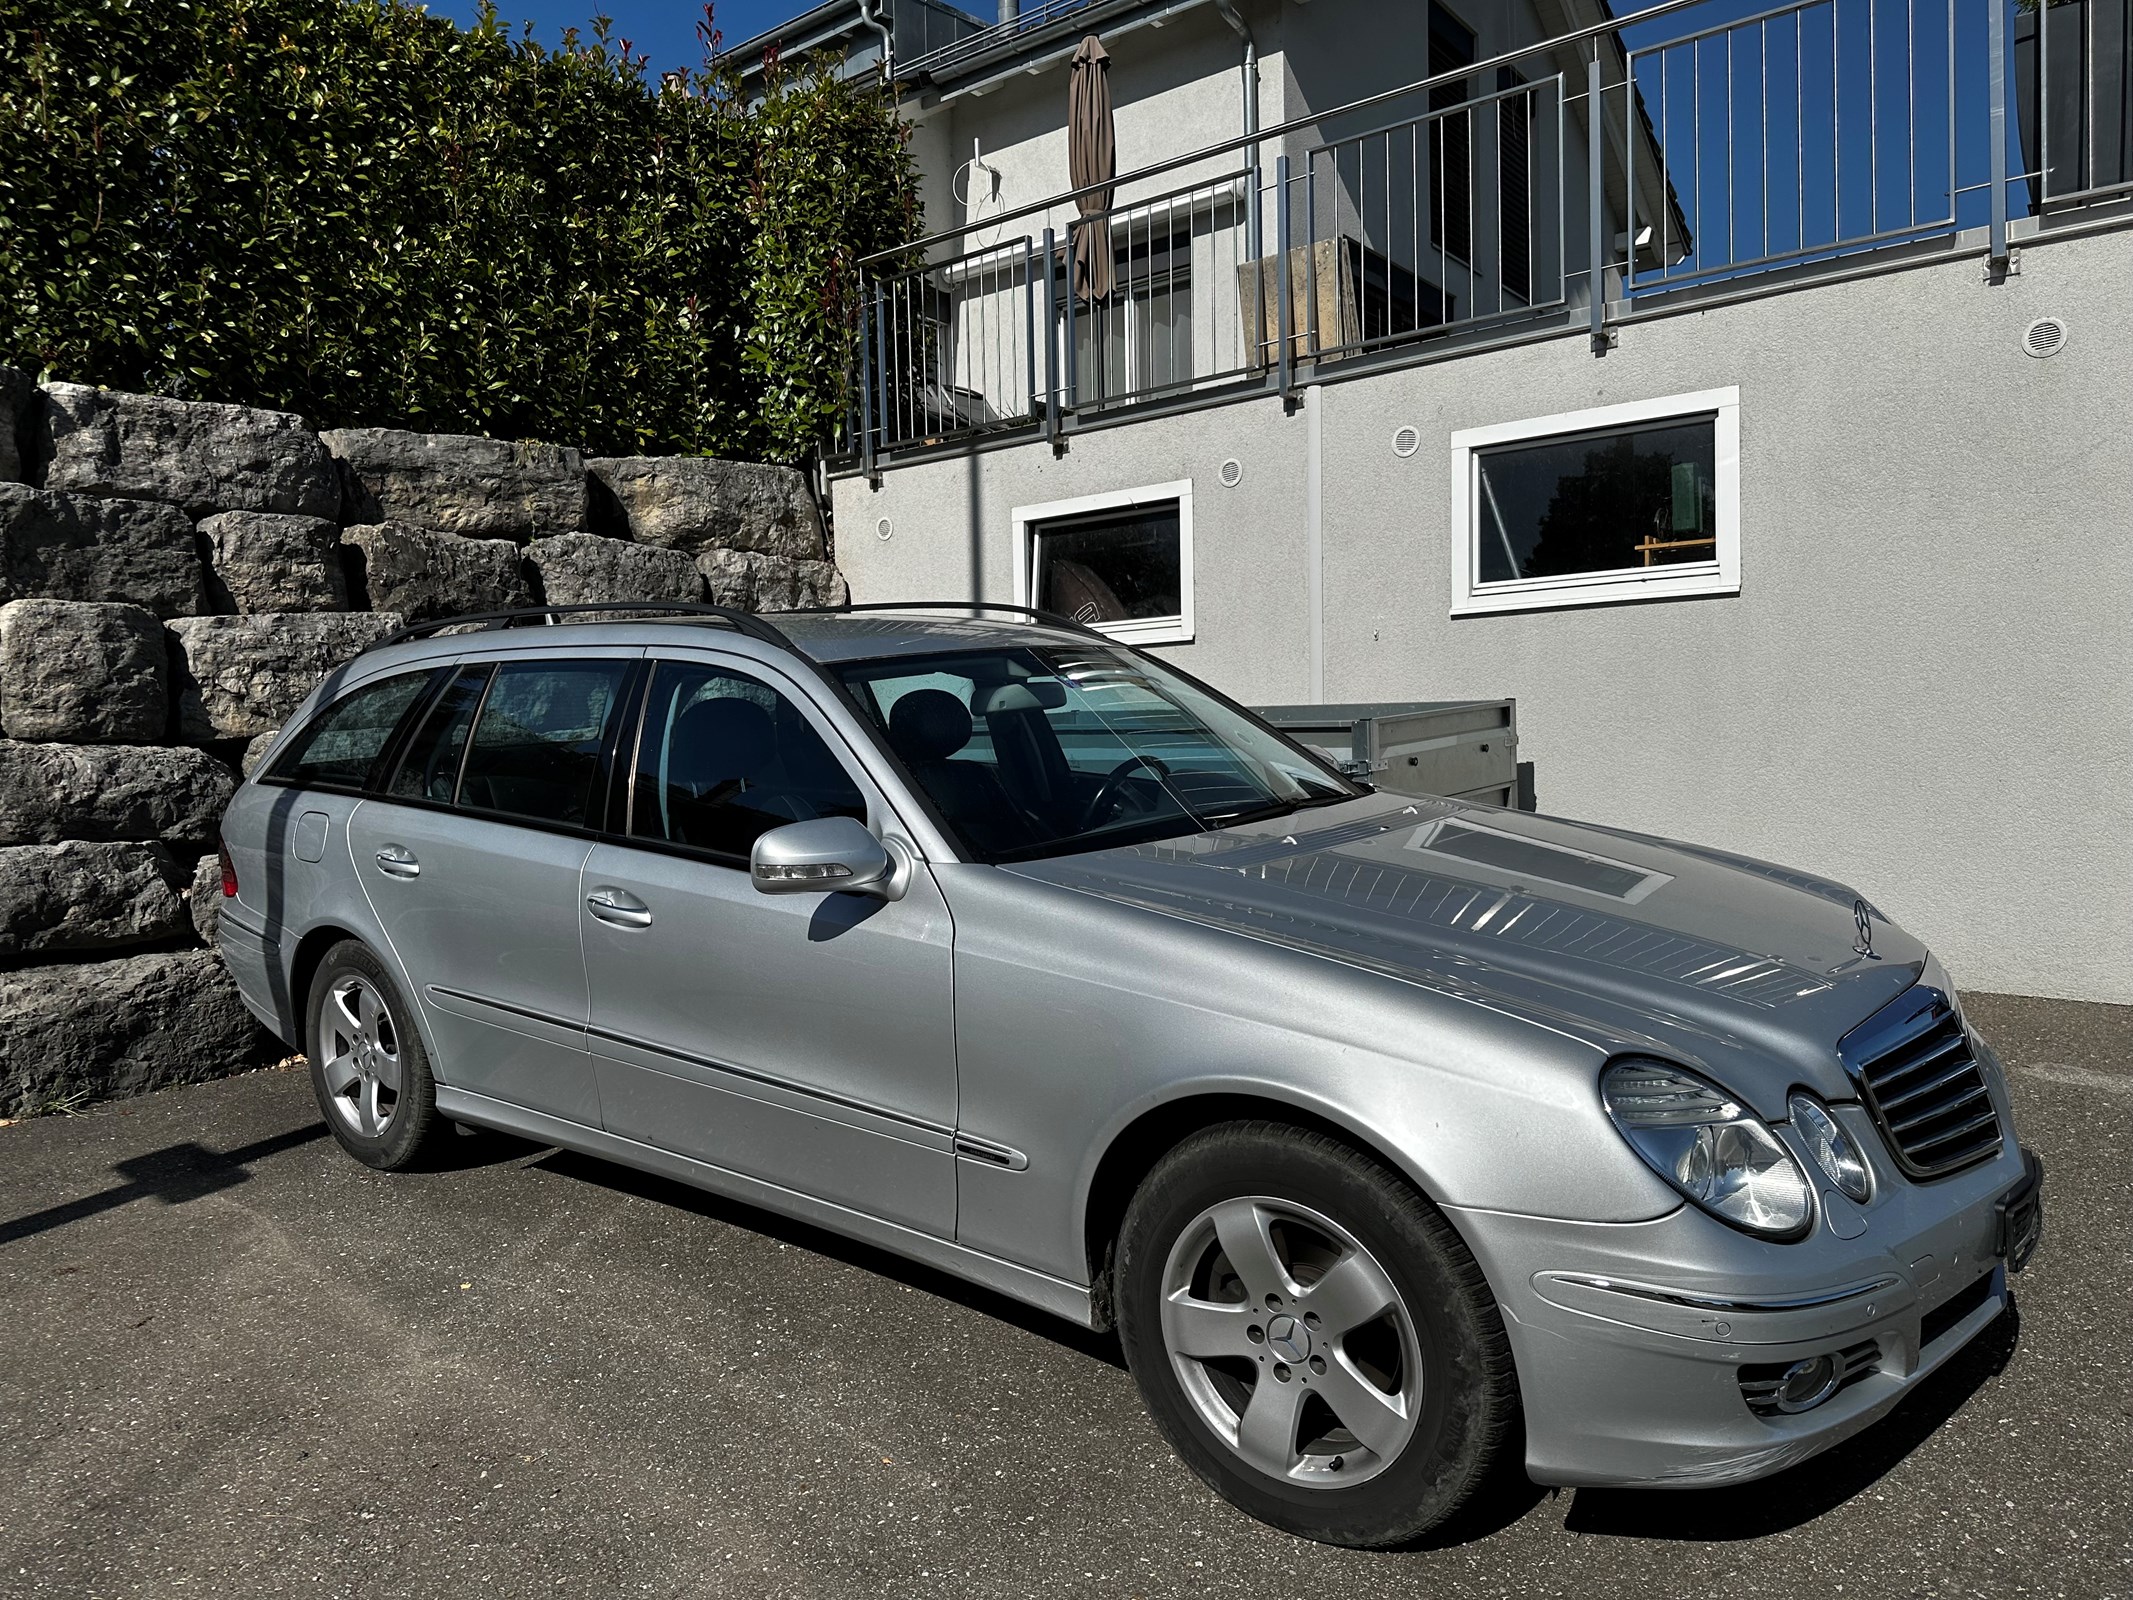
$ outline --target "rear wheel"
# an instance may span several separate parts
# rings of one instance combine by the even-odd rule
[[[1372,1547],[1409,1542],[1453,1519],[1494,1476],[1517,1436],[1518,1396],[1506,1338],[1483,1274],[1441,1214],[1393,1172],[1327,1136],[1269,1123],[1235,1123],[1204,1131],[1167,1155],[1143,1183],[1126,1216],[1117,1256],[1119,1332],[1149,1411],[1184,1460],[1210,1486],[1251,1514],[1297,1535],[1333,1544]]]
[[[434,1083],[423,1047],[393,980],[380,961],[361,943],[348,939],[328,951],[314,977],[309,998],[307,1039],[314,1091],[331,1132],[349,1155],[379,1170],[400,1170],[414,1163],[435,1122]]]

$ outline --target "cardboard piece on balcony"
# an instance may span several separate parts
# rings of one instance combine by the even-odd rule
[[[1352,259],[1339,240],[1326,239],[1292,247],[1289,253],[1290,318],[1289,327],[1291,358],[1295,362],[1359,345],[1363,339]],[[1279,264],[1277,256],[1241,263],[1237,270],[1245,365],[1261,371],[1279,358]],[[1314,319],[1312,300],[1315,291],[1317,305]]]
[[[1116,174],[1116,151],[1108,73],[1108,55],[1096,34],[1086,35],[1074,53],[1069,83],[1068,134],[1069,184],[1075,189],[1106,183]],[[1087,304],[1107,297],[1112,287],[1112,256],[1107,218],[1115,191],[1107,186],[1076,198],[1077,211],[1085,220],[1073,226],[1072,285],[1075,296]]]

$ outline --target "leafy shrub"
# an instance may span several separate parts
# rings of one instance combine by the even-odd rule
[[[0,0],[0,360],[79,382],[296,409],[318,426],[373,424],[569,441],[605,453],[697,452],[799,459],[844,415],[859,258],[917,233],[916,179],[892,104],[877,87],[807,74],[774,75],[767,101],[751,107],[716,68],[661,85],[601,28],[552,51],[510,33],[491,11],[465,30],[399,0]]]

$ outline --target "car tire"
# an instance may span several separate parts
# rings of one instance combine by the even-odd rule
[[[360,1162],[383,1171],[399,1171],[416,1164],[436,1124],[435,1085],[422,1041],[401,993],[383,963],[362,943],[347,939],[328,950],[309,987],[305,1038],[313,1088],[328,1127],[343,1149]]]
[[[1507,1337],[1484,1274],[1444,1216],[1403,1177],[1331,1136],[1269,1122],[1240,1122],[1204,1129],[1167,1154],[1143,1181],[1125,1216],[1115,1259],[1116,1316],[1128,1363],[1155,1422],[1188,1466],[1214,1490],[1250,1514],[1300,1537],[1367,1549],[1415,1542],[1471,1510],[1509,1463],[1521,1434],[1518,1389]]]

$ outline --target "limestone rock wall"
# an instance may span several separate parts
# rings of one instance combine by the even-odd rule
[[[377,429],[317,432],[294,414],[48,383],[0,366],[0,1118],[239,1071],[286,1053],[245,1011],[213,948],[220,901],[217,828],[231,794],[317,679],[405,623],[521,606],[707,601],[754,611],[842,603],[848,596],[806,481],[790,469],[696,458],[584,458],[571,447]]]

